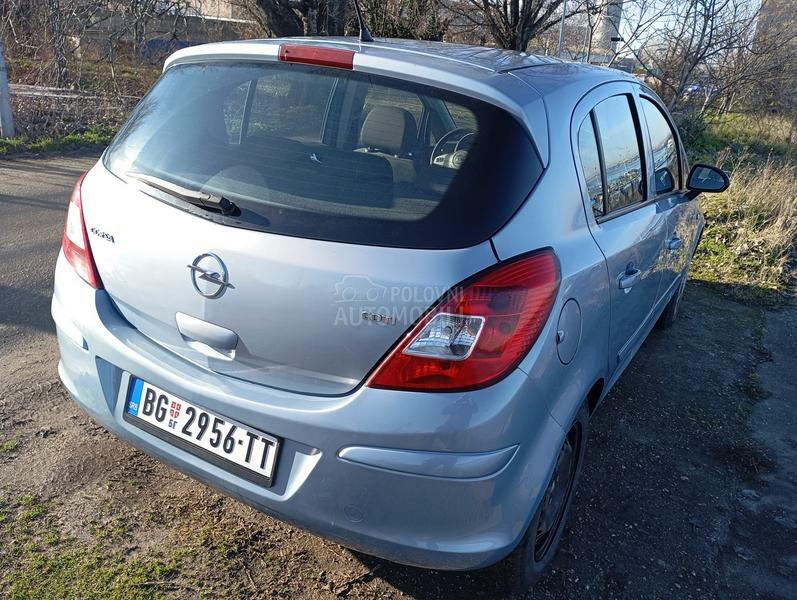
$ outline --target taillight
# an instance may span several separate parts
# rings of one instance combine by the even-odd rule
[[[82,173],[75,184],[71,194],[62,242],[62,250],[68,262],[75,270],[79,276],[96,289],[102,289],[102,284],[96,269],[90,248],[82,208],[81,187],[86,173]]]
[[[484,387],[496,382],[511,372],[523,358],[538,337],[547,320],[556,297],[560,281],[558,262],[552,250],[544,249],[507,261],[476,275],[449,291],[436,306],[423,317],[381,363],[367,382],[368,387],[424,391],[459,391]]]
[[[297,44],[282,44],[279,49],[279,60],[283,62],[291,62],[323,66],[352,70],[355,51],[336,48],[329,48],[309,45]]]

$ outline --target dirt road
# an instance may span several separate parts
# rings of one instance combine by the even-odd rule
[[[468,574],[438,573],[403,567],[357,554],[262,515],[159,464],[104,432],[67,398],[56,377],[57,349],[49,309],[52,276],[69,190],[76,176],[94,160],[73,157],[0,161],[0,543],[0,597],[177,597],[388,598],[498,598],[506,596],[502,566]],[[671,331],[654,333],[592,421],[584,475],[555,568],[528,598],[618,597],[682,598],[796,598],[797,590],[797,308],[774,311],[725,299],[722,287],[690,282],[680,320]]]

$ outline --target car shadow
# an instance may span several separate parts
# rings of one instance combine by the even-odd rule
[[[55,333],[55,326],[50,313],[50,306],[52,297],[51,293],[44,293],[22,288],[0,285],[0,324],[14,328],[31,328],[41,331],[51,333]]]
[[[372,577],[379,577],[412,598],[427,599],[483,599],[509,598],[513,597],[510,585],[510,572],[503,562],[479,570],[463,572],[431,570],[401,565],[358,552],[351,551],[368,570]]]

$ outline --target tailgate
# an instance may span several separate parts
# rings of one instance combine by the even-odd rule
[[[152,198],[97,164],[83,183],[83,208],[92,250],[104,287],[123,316],[138,330],[170,351],[215,372],[282,389],[311,394],[332,395],[345,393],[356,387],[414,321],[448,288],[496,261],[488,242],[461,250],[425,250],[366,246],[300,238],[226,226],[196,216]]]

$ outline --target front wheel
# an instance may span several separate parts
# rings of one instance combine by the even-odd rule
[[[587,439],[588,411],[585,405],[580,411],[567,433],[558,454],[555,466],[541,503],[523,539],[507,560],[512,571],[513,591],[523,594],[540,579],[556,553],[563,531],[583,462]]]

